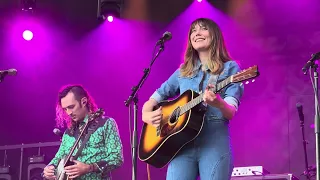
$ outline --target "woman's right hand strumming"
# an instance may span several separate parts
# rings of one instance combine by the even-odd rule
[[[43,174],[44,178],[50,180],[54,180],[56,178],[54,173],[55,167],[52,165],[48,166],[47,165],[44,169]]]
[[[162,118],[162,107],[160,107],[157,109],[153,111],[153,106],[154,108],[157,104],[157,102],[153,99],[151,99],[145,103],[143,107],[142,114],[142,120],[146,123],[151,125],[155,127],[158,127]]]

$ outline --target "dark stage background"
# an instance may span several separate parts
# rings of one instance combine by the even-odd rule
[[[139,112],[138,131],[141,127],[141,109],[143,104],[160,84],[169,77],[181,62],[186,42],[189,25],[196,17],[209,17],[216,21],[223,30],[229,50],[234,59],[239,60],[243,69],[258,64],[261,75],[255,82],[247,84],[238,114],[230,124],[235,158],[235,166],[248,166],[263,165],[270,173],[293,173],[301,179],[305,178],[299,175],[304,171],[304,161],[301,132],[296,107],[297,101],[302,103],[305,116],[306,138],[309,142],[308,146],[309,164],[315,164],[315,135],[312,127],[314,119],[314,99],[309,76],[302,73],[301,69],[312,53],[319,51],[320,47],[320,2],[316,0],[302,1],[282,0],[214,0],[199,3],[191,0],[126,0],[123,11],[123,19],[117,19],[112,23],[99,23],[96,18],[97,1],[83,0],[37,0],[37,12],[32,18],[21,14],[18,0],[0,0],[0,69],[15,68],[19,71],[17,77],[7,77],[0,85],[1,108],[0,109],[0,146],[26,143],[50,142],[60,140],[53,134],[56,96],[59,88],[63,85],[71,83],[82,83],[91,93],[100,107],[106,108],[106,114],[115,118],[118,124],[124,148],[125,164],[113,173],[114,179],[131,179],[131,162],[129,132],[128,110],[123,103],[130,94],[131,87],[137,84],[150,61],[154,44],[166,30],[172,32],[173,39],[166,43],[166,48],[155,63],[150,75],[139,93]],[[20,149],[8,152],[8,162],[14,170],[14,179],[17,179]],[[160,169],[151,168],[151,179],[165,179],[166,168]],[[138,179],[147,179],[146,165],[138,161]],[[34,38],[31,42],[23,40],[22,33],[26,28],[34,32]],[[46,162],[51,159],[57,147],[40,149],[46,156]],[[24,158],[37,154],[38,148],[26,150]],[[23,165],[23,177],[26,178],[27,163]],[[0,161],[5,152],[0,151]]]

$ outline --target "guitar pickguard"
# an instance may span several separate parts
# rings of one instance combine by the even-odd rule
[[[167,123],[168,124],[164,124],[161,129],[160,132],[160,137],[164,137],[172,133],[173,133],[174,126],[175,125],[171,126]]]

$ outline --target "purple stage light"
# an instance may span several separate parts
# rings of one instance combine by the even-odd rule
[[[25,30],[23,33],[23,38],[28,41],[32,40],[33,36],[33,33],[29,30]]]
[[[114,19],[113,16],[108,16],[107,19],[109,22],[113,22]]]

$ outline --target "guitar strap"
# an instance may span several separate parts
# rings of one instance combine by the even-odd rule
[[[206,86],[207,88],[208,84],[213,84],[215,85],[214,87],[214,91],[213,91],[214,93],[217,85],[217,81],[219,77],[219,75],[213,75],[209,73],[210,77],[208,81],[208,83]],[[201,81],[199,85],[199,90],[201,89],[200,93],[204,93],[204,89],[202,88],[203,86],[203,82],[206,76],[206,72],[208,71],[203,71],[203,76]],[[205,107],[207,107],[207,104],[204,102],[202,102],[202,105]]]
[[[73,159],[77,159],[80,154],[81,153],[83,149],[91,134],[96,130],[98,126],[97,122],[93,122],[89,125],[88,130],[85,137],[82,142],[80,147],[78,149],[76,154],[75,155],[74,157],[73,155]]]
[[[210,77],[208,81],[208,84],[213,84],[215,85],[215,89],[217,85],[217,81],[220,75],[221,74],[217,75],[213,75],[209,73],[210,75]],[[199,84],[199,89],[200,93],[204,92],[203,85],[203,83],[205,79],[206,75],[208,71],[208,70],[204,71],[203,70],[203,75],[200,83]]]
[[[199,88],[198,88],[200,93],[202,93],[204,91],[203,88],[203,83],[205,79],[206,75],[206,71],[203,71],[203,75],[201,80],[199,84]]]
[[[216,89],[218,82],[217,84],[220,74],[216,75],[214,75],[210,74],[210,77],[208,81],[208,84],[213,84],[214,86],[214,91],[215,93]]]

